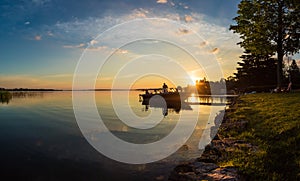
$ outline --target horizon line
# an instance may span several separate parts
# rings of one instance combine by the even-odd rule
[[[137,91],[154,90],[162,90],[162,88],[133,88],[129,89],[125,88],[104,88],[86,89],[87,88],[81,89],[62,89],[44,88],[0,88],[0,90],[13,91]]]

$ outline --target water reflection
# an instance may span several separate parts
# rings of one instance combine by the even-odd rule
[[[0,101],[3,105],[4,103],[8,104],[10,103],[12,99],[19,99],[30,98],[30,99],[35,97],[39,98],[39,99],[44,97],[44,92],[40,92],[36,91],[32,92],[26,91],[27,92],[21,91],[15,91],[11,92],[7,91],[1,91],[0,94]]]
[[[11,93],[13,98],[29,98],[36,97],[43,98],[44,94],[43,92],[13,92]]]
[[[221,107],[217,107],[212,111],[213,107],[207,106],[201,106],[201,111],[198,118],[198,122],[194,132],[191,137],[180,150],[169,157],[158,162],[144,165],[131,165],[118,163],[105,157],[96,151],[84,138],[78,127],[73,111],[72,98],[72,92],[67,91],[51,92],[40,92],[11,91],[12,97],[5,109],[0,109],[0,159],[2,163],[1,172],[11,176],[17,176],[19,180],[30,177],[30,180],[95,180],[101,178],[101,180],[150,180],[167,179],[169,174],[173,167],[181,161],[191,159],[198,157],[201,152],[198,147],[199,141],[204,134],[204,130],[209,130],[206,134],[210,137],[210,129],[214,120],[210,120],[210,113],[215,116]],[[129,99],[129,105],[136,115],[140,117],[147,117],[151,111],[146,112],[146,109],[150,109],[153,114],[160,114],[167,111],[168,116],[164,117],[160,123],[152,129],[143,130],[139,129],[135,129],[123,123],[118,117],[115,112],[112,104],[110,92],[95,92],[95,97],[99,113],[108,129],[115,135],[125,141],[138,144],[142,144],[153,143],[164,138],[174,129],[180,118],[180,114],[183,113],[189,118],[194,117],[195,111],[200,109],[200,105],[189,105],[173,102],[167,102],[165,110],[160,104],[150,103],[141,105],[138,101],[139,92],[131,91],[128,97],[128,92],[118,92],[118,99]],[[101,140],[101,132],[92,127],[90,131],[90,135]],[[92,92],[84,91],[80,95],[83,101],[89,94],[93,94]],[[88,123],[91,118],[88,111],[83,115]],[[190,122],[185,119],[184,122],[185,126],[190,126]],[[17,170],[18,174],[11,174]],[[126,107],[128,104],[121,105]],[[10,180],[16,180],[16,178]]]
[[[144,111],[148,111],[150,107],[157,108],[161,108],[162,110],[162,114],[165,116],[167,116],[169,112],[175,113],[179,114],[181,110],[192,110],[192,107],[188,104],[184,102],[178,101],[173,101],[167,100],[169,101],[165,101],[162,99],[153,97],[150,102],[149,98],[142,101],[142,105],[144,105],[145,106]]]
[[[1,91],[0,94],[0,100],[2,104],[6,103],[7,105],[9,102],[12,98],[12,94],[10,92],[6,91]]]
[[[228,105],[232,103],[233,101],[237,96],[235,95],[191,95],[191,96],[187,98],[187,103],[192,104],[209,105]]]

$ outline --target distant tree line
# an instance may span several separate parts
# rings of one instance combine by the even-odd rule
[[[196,93],[197,93],[200,95],[215,95],[226,94],[226,84],[225,79],[221,79],[220,81],[209,81],[204,77],[203,79],[197,80],[196,79],[195,86],[187,86],[185,91],[188,92],[193,92],[190,90],[195,89]]]
[[[12,89],[0,88],[0,90],[11,91],[61,91],[63,90],[53,89],[39,89],[25,88],[14,88]]]

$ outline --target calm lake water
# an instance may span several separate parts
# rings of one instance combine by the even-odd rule
[[[166,180],[170,172],[176,164],[198,157],[202,152],[198,145],[201,138],[204,143],[209,141],[210,133],[210,126],[214,126],[214,117],[223,108],[219,106],[206,106],[192,105],[184,110],[180,110],[168,109],[168,114],[154,129],[142,130],[132,128],[121,122],[114,110],[111,101],[111,92],[96,92],[95,96],[98,110],[105,124],[114,135],[126,141],[139,144],[144,143],[150,143],[164,138],[174,128],[182,113],[192,116],[200,110],[200,114],[198,120],[194,133],[185,145],[175,153],[168,157],[160,161],[152,163],[135,165],[122,163],[112,160],[104,156],[93,148],[85,139],[80,131],[74,115],[72,101],[72,92],[45,92],[23,93],[15,93],[12,99],[7,103],[0,104],[0,157],[1,175],[11,179],[30,180]],[[162,114],[163,112],[162,108],[154,107],[147,107],[139,102],[138,92],[129,92],[129,100],[132,111],[137,115],[143,117],[147,116],[151,112]],[[119,100],[127,98],[126,92],[116,92]],[[93,92],[80,92],[82,99]],[[209,117],[211,110],[213,117]]]

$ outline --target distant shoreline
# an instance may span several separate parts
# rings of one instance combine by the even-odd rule
[[[20,91],[63,91],[65,90],[55,89],[38,89],[24,88],[17,88],[9,89],[1,88],[0,90],[5,91],[9,91],[13,92]]]
[[[27,92],[32,91],[46,92],[55,91],[143,91],[146,89],[80,89],[76,90],[68,89],[39,89],[23,88],[14,88],[12,89],[0,88],[0,90],[5,91],[17,92],[18,91],[25,91],[23,92],[29,91]]]

